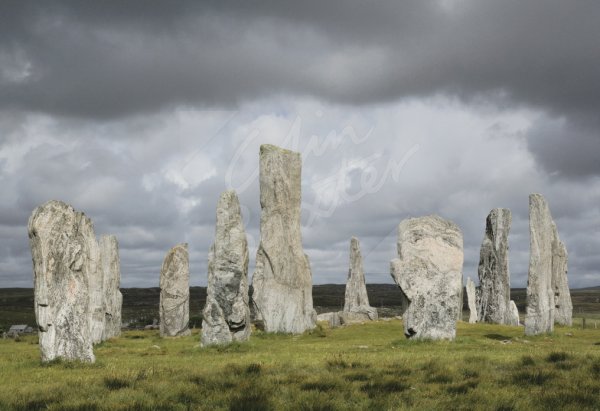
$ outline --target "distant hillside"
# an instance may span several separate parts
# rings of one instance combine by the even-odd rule
[[[35,318],[33,308],[33,290],[29,288],[5,288],[0,290],[0,329],[6,329],[13,324],[35,324]],[[123,321],[130,321],[141,324],[151,323],[154,318],[158,318],[159,288],[126,288],[121,290],[123,294]],[[322,312],[343,309],[345,285],[340,284],[313,285],[313,303],[317,312]],[[400,293],[397,286],[392,284],[367,284],[367,290],[371,305],[378,308],[394,308],[400,306]],[[600,313],[600,286],[571,290],[575,316],[582,313]],[[200,326],[201,320],[201,312],[206,300],[206,287],[191,287],[190,316],[190,322],[192,326]],[[522,314],[526,310],[526,290],[522,288],[511,289],[511,295]],[[464,297],[464,308],[466,311],[466,291]]]

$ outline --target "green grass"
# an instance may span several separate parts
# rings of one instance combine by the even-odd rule
[[[155,331],[127,332],[121,337],[103,343],[95,348],[96,364],[84,364],[59,361],[42,365],[39,360],[39,349],[33,336],[21,338],[20,342],[0,339],[0,409],[31,410],[282,410],[398,410],[407,409],[430,410],[532,410],[541,409],[600,410],[600,330],[557,327],[553,335],[525,337],[522,328],[479,324],[459,323],[457,340],[450,342],[421,342],[403,339],[401,321],[393,320],[319,331],[299,336],[254,333],[250,342],[222,347],[199,348],[199,334],[178,339],[161,339]]]

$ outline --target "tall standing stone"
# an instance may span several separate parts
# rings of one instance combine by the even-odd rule
[[[89,263],[90,267],[89,284],[90,306],[91,318],[90,327],[90,331],[93,345],[101,342],[104,331],[105,315],[104,283],[103,272],[101,265],[100,249],[93,232],[87,236],[90,238],[88,247],[89,251]]]
[[[34,279],[34,298],[36,319],[39,332],[39,343],[42,361],[49,361],[59,358],[67,360],[79,360],[85,362],[94,362],[91,332],[91,320],[89,286],[90,277],[95,269],[90,252],[96,242],[92,222],[85,214],[76,211],[70,206],[60,201],[50,201],[34,210],[28,222],[28,232],[33,261]]]
[[[511,314],[509,305],[510,299],[510,284],[508,236],[512,220],[510,209],[496,208],[491,210],[486,220],[486,229],[480,252],[480,259],[478,271],[480,287],[479,286],[478,315],[479,321],[500,324],[509,324],[511,320]]]
[[[120,291],[120,280],[121,276],[120,267],[120,262],[117,238],[113,235],[101,237],[99,243],[101,267],[103,273],[104,287],[104,331],[102,336],[102,340],[106,340],[121,335],[122,295]]]
[[[554,237],[552,245],[552,286],[554,293],[555,311],[554,318],[556,324],[572,326],[572,313],[573,307],[568,284],[567,275],[568,254],[565,246],[560,240],[557,229],[554,223],[553,228]]]
[[[172,337],[190,335],[189,324],[189,262],[188,245],[185,243],[174,246],[167,254],[163,263],[160,275],[160,335]]]
[[[315,327],[316,313],[313,308],[312,291],[312,277],[309,260],[303,252],[300,221],[301,205],[301,154],[270,145],[261,145],[260,150],[260,189],[261,219],[260,228],[261,238],[256,257],[256,266],[253,278],[253,292],[252,299],[255,311],[256,320],[262,321],[265,331],[271,332],[300,333]]]
[[[350,243],[350,265],[345,292],[345,300],[343,312],[347,313],[353,313],[361,316],[365,320],[376,320],[378,317],[377,310],[369,305],[369,302],[366,288],[364,272],[359,240],[356,237],[352,237]]]
[[[510,311],[509,319],[507,323],[507,325],[517,326],[521,325],[520,323],[519,312],[517,307],[514,301],[510,299],[509,308],[509,313]]]
[[[251,331],[248,286],[248,266],[249,256],[246,237],[238,197],[234,191],[227,191],[222,193],[218,203],[216,220],[215,241],[209,252],[208,265],[208,281],[206,305],[203,311],[202,333],[201,340],[203,346],[218,344],[225,344],[235,341],[246,341],[249,337]]]
[[[468,305],[470,312],[469,323],[475,323],[478,321],[477,306],[477,293],[475,285],[473,281],[468,277],[466,286]]]
[[[409,338],[426,339],[454,339],[456,334],[456,326],[462,290],[463,238],[460,229],[453,223],[436,216],[407,219],[401,222],[398,229],[398,258],[391,261],[391,274],[409,305],[403,315],[405,335]]]
[[[546,201],[541,194],[531,194],[529,198],[530,236],[530,258],[527,291],[527,308],[525,322],[525,335],[534,335],[553,331],[554,323],[554,292],[552,287],[553,267],[553,242],[555,238],[553,221]]]

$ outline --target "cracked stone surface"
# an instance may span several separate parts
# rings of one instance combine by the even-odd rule
[[[463,239],[460,229],[453,223],[438,216],[431,216],[407,219],[401,222],[398,229],[398,258],[391,261],[391,275],[402,291],[408,305],[403,315],[405,335],[409,338],[424,339],[454,339],[456,334],[456,326],[462,291]]]
[[[261,205],[260,242],[256,256],[256,266],[253,276],[253,289],[252,302],[257,322],[261,322],[266,332],[300,333],[315,327],[316,313],[313,308],[312,289],[312,276],[308,256],[303,252],[300,221],[301,203],[301,154],[270,145],[261,145],[260,150],[260,201]]]
[[[246,237],[238,197],[234,191],[227,191],[221,194],[217,207],[215,238],[214,243],[211,247],[208,260],[208,276],[207,299],[203,314],[201,342],[203,346],[218,344],[225,344],[235,341],[247,341],[251,331],[248,288],[248,266],[249,256]]]
[[[190,335],[189,324],[189,262],[188,245],[185,243],[174,246],[167,254],[163,263],[160,275],[160,305],[159,309],[160,321],[160,335],[164,337],[173,337]]]
[[[58,358],[88,362],[94,362],[91,328],[92,315],[90,309],[90,279],[96,269],[93,253],[96,242],[92,221],[84,214],[76,211],[70,206],[60,201],[49,201],[33,211],[28,223],[28,232],[33,261],[35,314],[39,332],[39,344],[42,361],[47,362]]]
[[[509,324],[511,320],[511,314],[509,305],[510,299],[510,283],[508,235],[511,227],[512,217],[509,209],[497,208],[490,211],[486,219],[486,229],[480,252],[480,260],[478,270],[479,282],[478,315],[479,321],[500,324]]]

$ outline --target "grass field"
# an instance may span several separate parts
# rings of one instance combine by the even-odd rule
[[[58,362],[47,365],[40,364],[38,347],[33,336],[12,340],[0,340],[0,409],[22,410],[50,409],[71,410],[280,410],[396,410],[401,409],[442,410],[446,409],[519,410],[545,409],[600,410],[600,329],[557,328],[552,335],[524,337],[522,327],[459,323],[457,340],[450,342],[421,342],[406,340],[402,334],[402,321],[390,320],[329,330],[321,327],[311,333],[297,336],[254,333],[250,342],[218,348],[200,348],[198,330],[191,336],[178,339],[161,339],[155,331],[133,331],[95,347],[97,362],[92,365]]]

